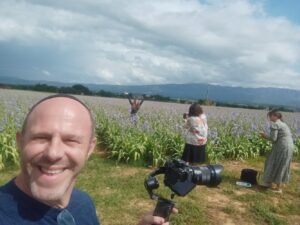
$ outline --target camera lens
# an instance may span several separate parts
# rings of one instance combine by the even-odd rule
[[[193,182],[198,185],[205,185],[211,187],[216,186],[221,183],[222,177],[221,178],[221,173],[223,169],[223,166],[218,164],[212,164],[214,165],[210,165],[198,167],[192,167],[193,171]]]

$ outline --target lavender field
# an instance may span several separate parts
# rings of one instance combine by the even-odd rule
[[[108,156],[116,160],[145,166],[155,166],[160,165],[169,157],[180,157],[183,147],[184,141],[183,136],[184,132],[183,125],[182,114],[188,110],[189,105],[185,104],[167,103],[145,101],[139,112],[139,117],[136,126],[131,119],[129,113],[129,104],[127,99],[121,99],[81,96],[77,96],[92,108],[95,118],[99,145],[99,149],[106,152]],[[227,159],[245,159],[258,157],[267,153],[270,149],[270,143],[260,139],[258,132],[263,131],[268,132],[269,126],[266,115],[267,110],[254,110],[206,106],[204,110],[208,118],[209,130],[209,139],[207,147],[207,155],[209,161],[215,161]],[[0,168],[13,164],[18,163],[18,155],[15,143],[15,133],[20,127],[27,111],[35,102],[50,94],[37,92],[0,89]],[[285,123],[286,122],[292,130],[297,148],[295,148],[295,158],[299,157],[300,137],[300,113],[288,113],[283,113]]]

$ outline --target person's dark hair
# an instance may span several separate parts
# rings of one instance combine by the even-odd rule
[[[274,116],[281,120],[282,120],[283,117],[280,111],[276,109],[272,109],[272,110],[268,112],[268,116],[271,117],[269,116]]]
[[[71,95],[65,94],[55,94],[46,97],[40,100],[32,106],[29,110],[29,111],[26,116],[23,123],[21,132],[23,133],[25,132],[28,120],[29,117],[33,110],[41,103],[47,100],[55,98],[61,98],[59,97],[72,99],[78,102],[83,106],[85,107],[89,114],[91,121],[92,126],[91,128],[91,132],[92,136],[90,137],[94,137],[95,133],[95,125],[94,118],[93,118],[91,110],[87,107],[88,106],[76,97]]]
[[[183,119],[187,119],[188,117],[188,113],[183,113]]]
[[[200,116],[203,112],[203,110],[200,104],[198,103],[194,103],[190,106],[189,111],[189,115],[188,113],[189,118],[191,116]]]

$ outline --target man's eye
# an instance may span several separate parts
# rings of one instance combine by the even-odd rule
[[[73,144],[78,143],[79,143],[78,140],[74,139],[67,139],[66,142],[69,143],[75,143]]]
[[[44,136],[37,136],[33,137],[33,140],[41,141],[46,140],[48,140],[48,137]]]
[[[48,137],[44,136],[35,136],[34,139],[46,139]]]

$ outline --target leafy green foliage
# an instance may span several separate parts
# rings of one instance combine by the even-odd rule
[[[16,126],[14,120],[12,116],[9,116],[5,119],[7,119],[6,123],[2,129],[2,131],[0,134],[0,170],[4,168],[5,166],[10,165],[14,165],[18,164],[19,160],[19,157],[15,141],[16,129],[17,131]]]
[[[128,101],[122,100],[115,105],[110,105],[110,100],[99,107],[99,103],[96,105],[91,105],[96,118],[97,135],[100,145],[107,150],[109,156],[119,162],[124,162],[142,166],[156,166],[161,165],[169,158],[180,158],[184,147],[184,131],[181,111],[174,108],[183,105],[177,104],[170,105],[161,103],[158,108],[156,103],[152,102],[153,106],[150,110],[144,110],[145,105],[139,112],[136,124],[132,122],[128,110],[121,104],[126,103],[128,107]],[[210,107],[211,113],[208,117],[209,130],[209,134],[207,146],[207,159],[210,163],[225,159],[248,159],[266,155],[271,149],[271,143],[262,139],[259,135],[259,131],[267,129],[266,119],[256,116],[254,111],[231,112],[232,109],[224,112],[217,108]],[[15,144],[15,135],[17,127],[20,127],[21,122],[24,117],[24,112],[28,111],[28,105],[33,104],[27,100],[37,100],[39,96],[35,93],[29,99],[25,94],[23,99],[19,97],[9,98],[10,97],[0,99],[0,114],[1,118],[0,123],[0,169],[7,165],[17,163],[18,155]],[[289,121],[289,125],[292,129],[295,142],[295,157],[299,158],[300,138],[300,122],[294,115],[294,119]],[[85,88],[79,85],[73,87],[84,92]],[[86,99],[87,102],[92,102],[92,99]],[[147,100],[145,104],[151,104]]]
[[[146,114],[141,114],[137,125],[132,124],[127,113],[119,109],[120,113],[112,115],[102,110],[97,110],[97,120],[98,127],[97,132],[100,143],[110,154],[110,156],[120,162],[120,161],[142,165],[150,165],[155,166],[163,164],[168,157],[176,158],[180,158],[183,150],[184,142],[184,130],[182,122],[174,116],[162,111],[155,113]],[[207,156],[208,160],[213,162],[225,159],[235,159],[240,160],[265,156],[271,149],[271,142],[265,140],[260,137],[259,132],[262,128],[252,128],[244,118],[235,118],[237,119],[224,121],[220,120],[209,121],[210,127],[210,131],[209,140],[207,144]],[[298,148],[295,148],[295,155],[299,155]],[[299,148],[299,137],[296,142]]]
[[[117,119],[109,119],[107,115],[103,112],[99,111],[98,110],[96,120],[98,124],[97,132],[99,143],[110,152],[110,156],[118,161],[130,162],[139,165],[154,165],[152,166],[161,165],[167,157],[179,156],[178,150],[182,149],[183,142],[181,136],[167,129],[154,129],[151,131],[147,131],[146,128],[138,128],[128,122],[127,126],[121,126]]]

